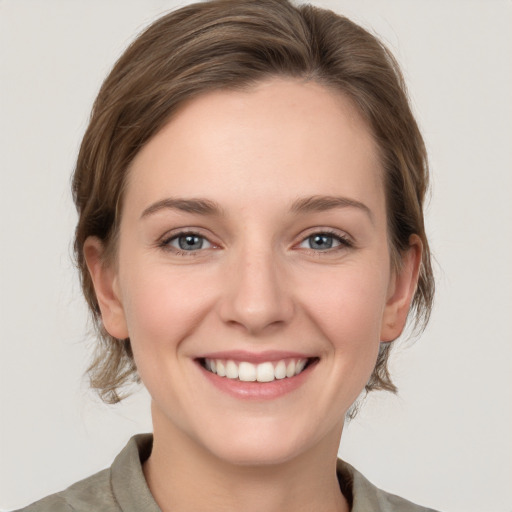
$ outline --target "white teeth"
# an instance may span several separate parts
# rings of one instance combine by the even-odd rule
[[[306,364],[306,360],[301,360],[297,362],[295,370],[295,375],[296,375],[300,374],[303,370]]]
[[[204,359],[204,367],[210,372],[215,373],[220,377],[226,377],[230,379],[236,379],[246,382],[271,382],[276,379],[290,378],[301,373],[307,365],[307,359],[292,359],[282,360],[275,362],[264,362],[256,365],[245,361],[237,362],[232,360]]]
[[[225,377],[226,375],[226,371],[224,363],[221,361],[216,361],[215,365],[216,367],[216,371],[217,375],[221,377]]]
[[[272,362],[268,362],[257,365],[257,382],[270,382],[275,379],[274,368]],[[243,364],[242,362],[240,366]]]
[[[239,380],[248,382],[252,382],[256,381],[257,374],[257,370],[254,364],[246,362],[242,362],[239,364],[238,371],[239,375],[238,376]]]
[[[283,361],[279,361],[274,370],[276,380],[277,379],[282,379],[286,377],[286,363]]]
[[[226,364],[226,377],[232,379],[237,379],[239,375],[238,374],[238,367],[234,361],[228,360]]]

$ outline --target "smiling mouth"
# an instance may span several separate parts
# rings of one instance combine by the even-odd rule
[[[245,382],[257,382],[264,383],[291,378],[300,374],[313,364],[317,362],[318,358],[288,358],[277,361],[269,361],[255,364],[245,361],[237,361],[221,359],[200,358],[199,362],[203,368],[209,372],[225,378]]]

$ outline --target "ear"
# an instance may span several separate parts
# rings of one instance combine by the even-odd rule
[[[420,238],[416,235],[411,235],[409,242],[409,247],[406,252],[402,254],[400,269],[394,271],[390,281],[390,285],[388,291],[388,297],[384,311],[381,329],[381,342],[389,342],[395,340],[402,332],[405,326],[409,310],[416,288],[418,280],[422,253],[422,244]]]
[[[98,303],[100,308],[102,321],[105,328],[110,335],[118,339],[124,339],[128,338],[128,333],[125,316],[118,284],[118,278],[115,265],[106,263],[104,256],[104,247],[102,242],[96,237],[88,237],[85,242],[83,249],[86,262],[93,284]]]

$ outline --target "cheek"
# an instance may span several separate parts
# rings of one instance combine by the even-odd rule
[[[375,352],[379,346],[381,323],[386,300],[387,286],[386,273],[378,267],[367,266],[363,268],[355,265],[316,275],[308,284],[304,284],[302,290],[303,303],[318,326],[334,348],[340,350],[340,355],[346,358],[349,353]]]
[[[126,268],[125,288],[123,291],[126,320],[135,351],[138,345],[154,348],[176,346],[194,330],[200,323],[213,300],[212,295],[213,291],[206,285],[210,280],[202,272],[193,272],[185,267],[179,268],[157,264],[151,265],[146,263],[143,267],[143,272],[136,272],[136,268]],[[137,266],[137,262],[133,262],[133,267]]]

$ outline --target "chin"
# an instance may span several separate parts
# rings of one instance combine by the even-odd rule
[[[253,442],[250,439],[239,442],[235,441],[228,446],[219,447],[216,456],[230,464],[240,466],[253,466],[276,465],[286,463],[296,457],[304,450],[285,442],[283,444],[260,441]]]
[[[203,445],[217,458],[233,465],[246,466],[279,465],[290,461],[300,456],[314,447],[319,441],[315,432],[306,426],[299,428],[288,425],[284,422],[262,421],[255,421],[252,426],[242,425],[235,429],[226,429],[223,436],[215,436],[209,439],[203,439]]]

